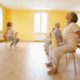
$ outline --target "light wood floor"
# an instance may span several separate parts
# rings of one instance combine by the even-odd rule
[[[70,56],[68,60],[69,62],[69,63],[66,69],[65,71],[65,66],[66,66],[64,57],[62,58],[59,69],[59,73],[55,75],[48,75],[47,72],[48,69],[46,68],[45,63],[47,62],[47,58],[45,54],[43,45],[45,44],[41,43],[30,43],[22,42],[18,44],[18,48],[10,48],[7,44],[7,48],[5,44],[6,43],[0,43],[0,80],[75,80],[74,70],[73,61],[71,57]],[[80,80],[80,56],[79,54],[80,50],[78,49],[77,51],[78,55],[77,53],[76,57],[77,73],[76,80]]]

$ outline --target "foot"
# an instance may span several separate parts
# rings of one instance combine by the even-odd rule
[[[45,48],[44,51],[47,51]]]
[[[46,55],[48,56],[48,51],[46,51]]]
[[[53,66],[51,62],[47,63],[46,64],[47,67]]]
[[[14,48],[18,48],[18,46],[14,45]]]
[[[49,76],[50,75],[53,74],[57,74],[58,72],[58,70],[53,68],[52,69],[48,71]]]
[[[13,44],[12,42],[10,45],[11,49],[13,45]]]
[[[10,45],[11,49],[13,45]]]

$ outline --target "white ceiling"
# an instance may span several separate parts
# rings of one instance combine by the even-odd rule
[[[0,0],[0,4],[1,4],[8,8],[15,9],[30,9],[43,10],[56,10],[54,9],[63,10],[73,10],[80,11],[80,0]]]

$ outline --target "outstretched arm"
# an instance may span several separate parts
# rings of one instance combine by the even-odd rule
[[[7,34],[8,28],[3,35],[4,39],[6,39],[7,38]]]

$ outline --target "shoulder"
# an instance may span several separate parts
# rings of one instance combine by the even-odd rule
[[[75,31],[79,31],[80,29],[80,27],[75,23],[71,23],[70,22],[69,27],[71,27],[71,29]]]
[[[79,26],[75,23],[71,23],[67,26]]]
[[[77,27],[80,28],[78,25],[79,24],[74,23],[70,23],[69,26],[73,27]]]

